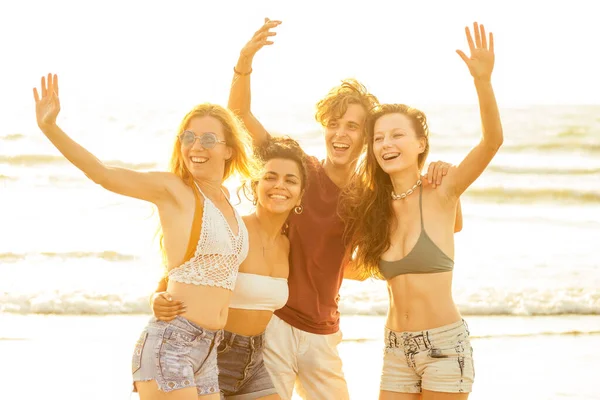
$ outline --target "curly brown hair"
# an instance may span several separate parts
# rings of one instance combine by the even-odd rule
[[[270,136],[266,142],[254,148],[254,155],[259,166],[262,167],[270,160],[275,159],[284,159],[293,161],[297,164],[300,171],[301,186],[301,190],[304,190],[307,184],[308,174],[306,161],[307,157],[297,141],[286,136],[282,136],[278,137]],[[254,202],[257,198],[256,193],[256,189],[260,176],[256,174],[249,179],[245,181],[238,191],[238,198],[240,189],[247,199]]]
[[[338,212],[345,224],[344,238],[349,254],[353,254],[357,272],[364,278],[371,277],[382,279],[379,269],[379,263],[381,256],[390,246],[390,230],[393,217],[392,203],[390,197],[393,187],[389,175],[379,166],[373,151],[374,128],[376,121],[384,115],[398,113],[407,116],[412,122],[418,138],[425,138],[426,144],[424,152],[418,156],[418,169],[422,169],[429,151],[429,130],[426,117],[422,111],[403,104],[382,104],[369,118],[366,128],[366,139],[368,148],[366,156],[359,164],[357,173],[343,192],[340,200]]]
[[[341,84],[331,89],[327,95],[321,100],[316,105],[317,110],[314,118],[323,126],[327,126],[329,121],[339,119],[344,115],[350,104],[359,104],[363,106],[365,110],[369,113],[377,107],[379,103],[378,99],[366,89],[366,87],[355,79],[344,79]]]

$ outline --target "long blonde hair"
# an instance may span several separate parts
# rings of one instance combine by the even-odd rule
[[[234,175],[238,175],[242,179],[247,179],[255,175],[256,166],[252,154],[252,139],[239,118],[229,110],[216,104],[204,103],[196,106],[184,116],[181,122],[177,133],[175,136],[171,158],[169,164],[169,171],[182,179],[188,186],[193,187],[194,183],[194,179],[185,164],[181,150],[181,144],[179,140],[179,135],[187,129],[190,122],[193,118],[197,118],[209,116],[219,120],[223,127],[226,142],[228,147],[232,148],[232,157],[225,162],[223,181]],[[166,272],[167,261],[166,252],[164,246],[164,236],[161,228],[159,225],[158,235],[163,264]]]

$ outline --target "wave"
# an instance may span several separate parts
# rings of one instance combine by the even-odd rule
[[[483,288],[472,290],[466,290],[457,288],[453,291],[455,301],[461,313],[466,316],[547,316],[570,315],[600,315],[600,291],[593,287],[588,288],[574,287],[569,288],[511,289]],[[374,315],[385,316],[388,311],[388,297],[382,281],[370,280],[359,285],[352,285],[341,292],[340,310],[341,314],[360,315]]]
[[[558,331],[560,332],[547,331],[531,333],[520,333],[508,334],[504,333],[500,334],[474,335],[470,335],[471,338],[478,338],[485,339],[489,338],[502,337],[506,338],[511,337],[520,338],[524,337],[545,336],[569,336],[592,335],[600,335],[600,330],[595,330],[583,331],[575,330],[573,331]]]
[[[594,155],[600,153],[600,143],[591,143],[583,141],[579,142],[570,141],[556,142],[544,142],[544,138],[540,138],[540,143],[527,143],[503,144],[500,150],[500,154],[521,153],[541,153],[545,152],[550,153],[581,153]],[[437,152],[449,152],[447,153],[460,152],[466,153],[478,142],[465,142],[449,141],[435,142],[435,139],[432,143],[432,148]]]
[[[0,155],[0,163],[16,166],[24,166],[29,167],[34,166],[51,164],[52,165],[64,165],[69,164],[68,160],[61,156],[38,154],[23,154],[25,155],[8,156]],[[106,165],[131,169],[136,170],[141,170],[156,169],[159,164],[150,162],[142,163],[129,163],[118,160],[112,160],[104,162]]]
[[[551,336],[572,336],[595,335],[600,335],[600,330],[595,330],[586,330],[578,331],[580,330],[568,331],[548,331],[534,332],[512,333],[502,333],[482,334],[478,334],[471,332],[469,336],[472,339],[481,339],[504,338],[523,338],[544,336],[542,337]],[[344,342],[362,343],[367,342],[380,342],[382,338],[378,337],[373,338],[353,338],[343,339]]]
[[[591,175],[600,174],[600,168],[590,168],[586,169],[580,168],[563,168],[541,167],[526,167],[518,166],[518,167],[489,165],[486,169],[486,172],[491,172],[507,174],[522,175]]]
[[[548,143],[539,143],[517,144],[513,144],[503,145],[501,151],[504,152],[522,152],[531,150],[542,151],[550,151],[573,152],[598,153],[600,152],[600,143],[572,142],[552,142]]]
[[[456,302],[463,316],[527,316],[600,315],[600,291],[593,289],[576,288],[559,290],[550,288],[545,290],[505,291],[490,289],[483,289],[470,293],[457,293]],[[92,314],[98,315],[113,314],[144,314],[150,312],[148,302],[148,293],[139,294],[106,292],[96,289],[92,291],[43,291],[31,293],[20,293],[0,292],[0,312],[6,312],[22,314],[34,313],[45,314],[64,314],[69,315]],[[361,289],[352,293],[342,293],[340,304],[341,315],[359,315],[386,316],[388,309],[388,301],[386,292],[369,293]]]
[[[494,200],[497,202],[543,202],[548,201],[566,203],[593,203],[600,204],[600,192],[596,191],[576,191],[569,189],[560,189],[548,188],[536,189],[492,187],[490,188],[470,188],[465,192],[464,196],[471,198],[485,200],[489,201]]]
[[[0,253],[0,262],[11,262],[11,263],[23,261],[29,258],[38,257],[65,259],[97,258],[112,262],[133,261],[137,259],[135,255],[124,254],[112,251],[104,251],[100,252],[65,252],[59,253],[51,252],[29,253],[20,254],[12,253]]]
[[[150,312],[148,301],[148,296],[135,298],[116,294],[102,294],[81,292],[61,293],[51,292],[53,293],[40,293],[32,295],[26,294],[20,294],[0,293],[0,312],[23,314],[50,314],[73,315],[99,315],[122,314],[146,314]]]
[[[22,139],[26,138],[25,137],[25,135],[21,134],[7,134],[9,135],[1,136],[0,135],[0,140],[10,141],[14,141]]]

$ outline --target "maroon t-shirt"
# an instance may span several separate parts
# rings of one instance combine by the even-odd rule
[[[340,189],[326,174],[321,162],[316,157],[308,157],[308,184],[302,203],[304,210],[299,215],[292,212],[289,220],[288,235],[290,242],[289,298],[287,304],[275,313],[281,319],[300,330],[317,334],[335,334],[339,328],[339,313],[338,308],[339,292],[343,279],[343,260],[345,252],[343,240],[344,225],[337,212]]]

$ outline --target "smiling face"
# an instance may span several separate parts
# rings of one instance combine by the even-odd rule
[[[328,159],[335,165],[346,165],[357,160],[363,150],[364,144],[364,129],[367,113],[363,106],[359,104],[350,104],[341,118],[328,120],[325,127],[325,137]]]
[[[295,207],[301,204],[301,199],[303,192],[303,186],[301,169],[297,162],[289,159],[277,158],[266,161],[261,178],[258,181],[255,188],[255,197],[259,206],[274,214],[288,214]]]
[[[414,166],[419,167],[419,155],[425,152],[426,146],[426,138],[418,136],[411,118],[404,114],[400,113],[390,113],[382,116],[377,119],[374,125],[373,134],[373,153],[379,165],[388,175]]]
[[[224,143],[218,143],[211,149],[204,148],[198,138],[191,145],[184,140],[180,140],[181,152],[185,166],[196,180],[222,180],[225,168],[225,162],[232,157],[232,149]],[[212,132],[216,137],[217,141],[226,141],[223,126],[219,120],[211,116],[193,117],[187,125],[186,130],[194,133],[197,138],[208,132]]]

